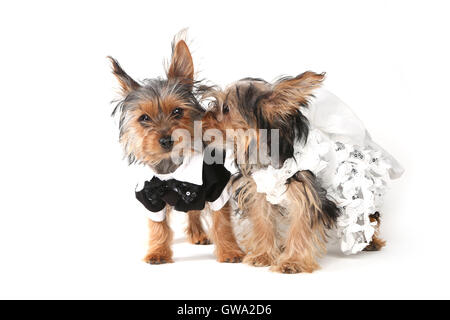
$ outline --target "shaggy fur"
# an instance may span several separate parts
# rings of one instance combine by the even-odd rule
[[[241,262],[243,257],[246,255],[244,253],[237,244],[236,239],[233,232],[231,220],[231,208],[228,202],[224,207],[221,208],[219,212],[213,211],[212,216],[213,224],[212,222],[213,227],[210,234],[212,239],[216,245],[215,249],[216,248],[215,252],[219,262],[223,262],[232,263]]]
[[[243,261],[249,264],[256,266],[266,266],[274,264],[277,258],[281,253],[279,239],[277,236],[275,222],[276,216],[280,214],[283,208],[271,204],[265,199],[265,195],[256,191],[256,185],[253,179],[249,175],[244,175],[235,181],[236,196],[239,209],[246,214],[252,223],[251,232],[244,237],[242,244],[247,251],[247,255]]]
[[[202,245],[206,245],[211,243],[206,233],[203,228],[201,221],[201,211],[189,211],[188,216],[188,223],[187,227],[185,231],[189,242],[193,244]]]
[[[130,164],[135,163],[141,163],[149,166],[155,171],[163,174],[173,172],[179,166],[171,158],[171,152],[175,146],[187,145],[194,146],[194,121],[200,119],[205,112],[195,97],[201,93],[201,88],[194,80],[194,69],[191,55],[185,41],[180,40],[173,43],[171,63],[166,73],[166,78],[147,79],[141,82],[135,81],[124,71],[116,60],[110,57],[113,73],[120,84],[122,97],[112,114],[120,113],[120,140]],[[238,262],[244,254],[239,250],[229,225],[230,209],[224,208],[219,212],[215,213],[216,217],[212,226],[218,261]],[[144,260],[150,263],[163,263],[172,262],[172,251],[170,247],[172,239],[172,233],[167,220],[160,222],[149,221],[150,237],[150,243],[148,253]],[[196,244],[208,244],[209,240],[202,227],[200,219],[200,211],[188,212],[189,222],[187,233],[189,241]],[[172,134],[175,129],[185,129],[191,134],[192,140],[188,141],[181,139],[173,142]]]
[[[266,200],[265,194],[256,193],[256,185],[251,176],[253,172],[268,165],[259,161],[255,164],[236,161],[240,171],[234,180],[234,188],[240,210],[251,219],[252,231],[244,240],[244,246],[248,252],[244,261],[255,266],[272,266],[272,270],[285,273],[312,272],[318,268],[317,258],[325,251],[326,231],[334,227],[339,213],[335,204],[327,198],[324,190],[318,184],[310,171],[298,172],[287,181],[287,205],[273,205]],[[300,111],[307,106],[314,90],[320,86],[325,75],[311,72],[306,72],[295,77],[282,78],[272,84],[260,79],[247,78],[237,82],[224,91],[216,90],[210,94],[214,99],[211,109],[204,117],[204,129],[216,128],[226,134],[228,129],[241,130],[254,129],[255,135],[239,135],[227,136],[227,140],[233,140],[239,149],[247,151],[245,157],[249,157],[248,147],[254,143],[260,148],[259,144],[262,140],[259,135],[260,129],[279,129],[279,150],[280,160],[278,167],[287,159],[293,157],[295,141],[304,141],[307,137],[309,129],[307,120]],[[277,235],[276,215],[288,214],[290,225],[286,240]],[[266,149],[270,152],[270,140],[264,141]]]

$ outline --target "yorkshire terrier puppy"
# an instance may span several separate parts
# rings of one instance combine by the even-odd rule
[[[269,163],[278,169],[286,160],[293,157],[295,143],[306,139],[309,131],[308,122],[301,110],[306,107],[314,89],[321,85],[324,75],[311,72],[306,72],[296,77],[281,79],[272,84],[260,79],[246,78],[230,86],[224,91],[217,90],[210,94],[215,98],[210,109],[203,119],[204,129],[217,128],[227,135],[226,140],[234,144],[235,150],[244,150],[244,161],[238,159],[239,155],[235,153],[236,163],[240,172],[234,179],[233,186],[239,209],[252,222],[252,231],[243,241],[247,254],[243,262],[257,266],[270,266],[273,271],[285,273],[311,272],[318,269],[317,258],[326,251],[326,232],[335,226],[339,211],[335,204],[327,198],[325,190],[320,187],[314,175],[309,171],[293,172],[286,181],[286,189],[282,196],[284,200],[274,204],[268,201],[265,194],[257,192],[257,186],[252,175],[259,170],[267,168],[269,164],[261,159],[276,146],[279,156],[278,164]],[[275,219],[282,215],[286,216],[290,224],[286,237],[279,237]],[[260,129],[278,129],[279,143],[274,144],[269,132],[268,138],[262,138]],[[255,154],[249,148],[256,144],[258,152],[263,146],[265,150],[255,163],[247,160]],[[253,134],[245,135],[236,131],[253,129]],[[230,136],[230,129],[235,133]]]
[[[187,212],[189,218],[186,232],[190,242],[196,244],[208,244],[209,240],[202,226],[200,218],[201,212],[206,202],[215,200],[227,183],[226,172],[219,168],[221,178],[215,189],[215,196],[201,184],[203,175],[203,185],[209,176],[216,174],[216,167],[202,165],[202,157],[198,163],[195,157],[184,153],[179,155],[177,161],[173,161],[172,152],[178,146],[189,148],[194,144],[194,121],[202,119],[204,110],[197,99],[199,88],[198,84],[194,79],[194,69],[192,57],[184,40],[174,41],[170,65],[166,73],[166,78],[147,79],[141,82],[135,81],[124,71],[116,60],[110,57],[113,73],[120,84],[122,98],[112,114],[120,112],[120,140],[130,164],[135,163],[142,164],[152,169],[154,176],[151,181],[146,181],[141,191],[136,189],[136,197],[149,212],[149,250],[144,260],[150,264],[173,263],[171,245],[173,234],[169,226],[168,217],[172,208]],[[221,208],[213,212],[211,237],[216,247],[217,260],[221,262],[239,262],[244,255],[236,243],[231,226],[229,204],[225,203]],[[177,130],[183,130],[191,135],[187,138],[174,138],[173,133]],[[184,167],[189,168],[195,165],[197,169],[200,162],[200,172],[180,172]],[[190,177],[200,182],[198,185],[180,178],[196,174],[200,177]],[[192,153],[196,152],[191,148]]]

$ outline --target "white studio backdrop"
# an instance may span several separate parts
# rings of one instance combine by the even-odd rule
[[[0,298],[127,298],[150,299],[186,298],[197,299],[400,298],[449,298],[448,207],[448,148],[450,47],[448,39],[450,5],[445,1],[198,1],[194,2],[106,1],[18,1],[0,3],[0,88],[1,92],[0,233]],[[133,182],[118,142],[117,120],[110,117],[117,88],[105,56],[114,55],[129,74],[138,79],[163,75],[163,60],[169,58],[171,38],[184,27],[189,27],[190,43],[199,77],[221,85],[249,76],[271,80],[281,75],[295,75],[307,70],[327,73],[326,87],[353,108],[377,142],[396,157],[406,168],[404,176],[393,184],[383,211],[382,234],[389,246],[379,252],[346,257],[333,250],[321,260],[322,269],[312,274],[285,275],[272,273],[266,269],[214,262],[213,246],[194,246],[184,242],[182,214],[175,216],[172,225],[175,230],[175,264],[150,266],[139,261],[145,253],[147,232],[145,218],[134,211]]]

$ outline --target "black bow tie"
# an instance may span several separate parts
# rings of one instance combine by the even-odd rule
[[[173,179],[164,181],[154,176],[150,181],[146,181],[143,189],[139,191],[135,191],[136,197],[149,211],[156,212],[160,211],[168,205],[172,207],[176,210],[186,212],[194,210],[203,210],[205,206],[206,202],[213,202],[219,198],[226,186],[230,178],[230,173],[223,165],[215,164],[206,164],[204,161],[202,171],[202,185],[198,185]]]
[[[158,205],[164,202],[168,202],[170,205],[170,199],[173,198],[173,193],[177,193],[178,197],[182,199],[184,203],[188,204],[194,201],[199,193],[201,186],[185,182],[182,182],[174,179],[166,180],[161,180],[157,177],[153,177],[152,181],[146,181],[143,189],[146,196],[152,205]],[[171,193],[172,197],[169,196]]]

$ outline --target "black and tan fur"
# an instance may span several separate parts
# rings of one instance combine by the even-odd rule
[[[284,206],[274,205],[266,201],[265,194],[257,193],[252,173],[267,166],[261,163],[253,164],[245,163],[237,163],[240,171],[233,184],[240,210],[249,217],[252,223],[252,231],[245,241],[245,246],[248,252],[244,261],[255,266],[272,266],[272,270],[285,273],[312,272],[318,268],[317,258],[325,252],[326,236],[327,230],[334,227],[339,214],[336,205],[326,197],[325,191],[319,186],[314,175],[308,171],[297,172],[287,182],[287,191],[288,204]],[[211,94],[215,99],[211,109],[204,117],[204,129],[218,128],[225,134],[227,129],[279,129],[279,145],[280,165],[287,159],[293,157],[294,145],[297,140],[304,141],[307,137],[309,130],[307,120],[300,111],[307,106],[313,91],[321,85],[324,75],[311,72],[306,72],[296,77],[281,79],[272,84],[260,79],[246,78],[230,86],[224,91],[216,91]],[[279,239],[275,222],[277,215],[288,215],[290,223],[286,239]],[[253,139],[261,141],[257,132],[256,137],[239,135],[230,138],[247,150]]]
[[[179,166],[171,160],[171,152],[174,146],[188,142],[182,140],[172,141],[172,132],[176,129],[186,129],[194,137],[194,121],[202,118],[204,111],[197,99],[200,90],[198,84],[194,80],[194,68],[192,58],[185,41],[180,40],[173,43],[172,50],[172,57],[165,78],[147,79],[141,82],[135,81],[124,71],[116,60],[110,57],[113,72],[120,84],[122,98],[112,114],[120,113],[120,140],[130,164],[135,162],[147,165],[158,173],[171,173]],[[211,234],[216,247],[217,260],[223,262],[239,262],[244,255],[237,245],[229,221],[230,211],[228,203],[218,212],[212,212],[215,217]],[[149,250],[144,260],[149,263],[156,264],[172,262],[172,252],[171,248],[172,232],[169,226],[169,211],[166,219],[162,222],[149,221],[150,237]],[[200,221],[200,212],[192,210],[189,214],[187,233],[190,242],[197,244],[206,244],[210,243]],[[192,147],[193,141],[189,141]]]

